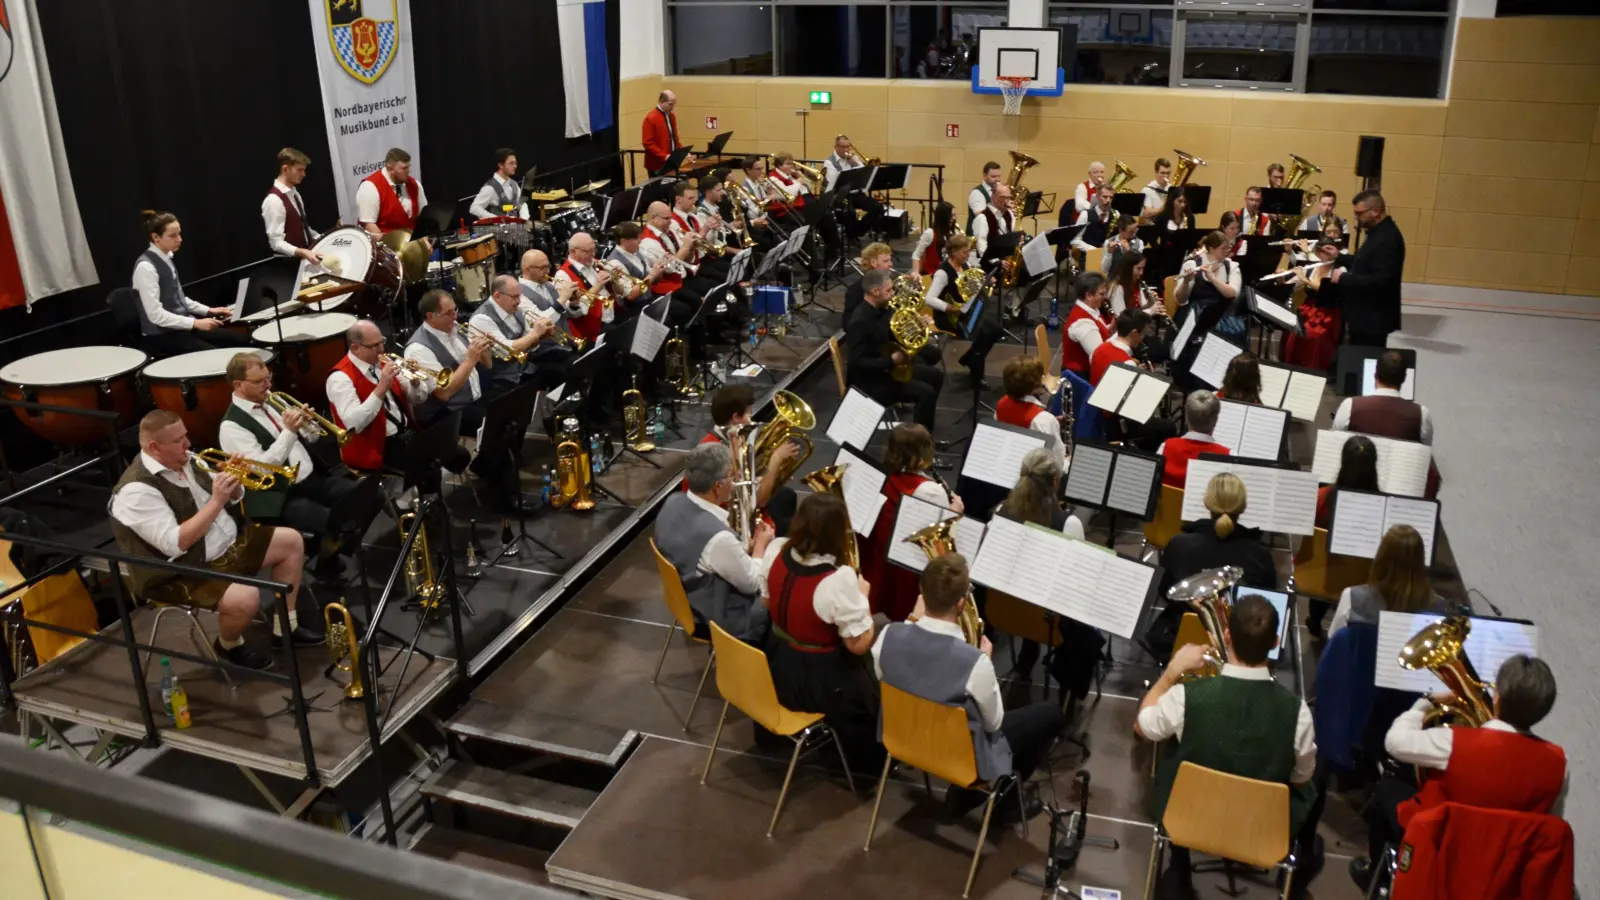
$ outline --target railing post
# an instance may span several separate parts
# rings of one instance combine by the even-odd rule
[[[11,649],[14,643],[7,641],[5,647],[0,648],[0,708],[14,709],[14,697],[11,690],[11,682],[17,678],[11,655]],[[4,639],[6,632],[4,625],[4,615],[0,613],[0,640]],[[14,627],[19,629],[25,627],[19,620]],[[20,597],[15,601],[20,610]]]
[[[366,720],[372,760],[379,789],[379,802],[385,830],[384,840],[392,846],[397,846],[396,828],[388,784],[381,756],[381,736],[377,703],[380,686],[376,676],[379,668],[375,663],[369,666],[373,678],[364,681],[366,688],[362,702]],[[369,670],[368,663],[364,656],[360,663],[360,669]],[[359,674],[363,679],[367,679],[368,671],[363,671]]]
[[[446,596],[450,610],[458,676],[464,680],[469,677],[467,654],[464,640],[462,619],[453,550],[453,537],[448,515],[446,513],[442,531],[444,538],[445,579],[448,592]]]
[[[319,780],[310,733],[308,709],[305,700],[298,665],[298,659],[292,635],[294,630],[290,624],[287,593],[274,591],[276,614],[288,657],[288,675],[290,683],[291,696],[300,735],[301,745],[308,780],[317,784]]]
[[[120,623],[123,631],[124,645],[128,654],[130,667],[134,677],[135,691],[146,733],[145,746],[154,748],[160,744],[159,733],[154,719],[142,664],[141,663],[131,616],[131,606],[126,588],[122,580],[121,562],[108,559],[112,591],[117,603]]]

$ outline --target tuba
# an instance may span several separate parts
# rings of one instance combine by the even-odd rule
[[[1197,168],[1207,166],[1207,162],[1203,159],[1192,155],[1182,150],[1174,149],[1174,153],[1178,159],[1171,182],[1172,186],[1185,186]]]
[[[1243,569],[1234,565],[1207,570],[1178,582],[1167,591],[1167,599],[1172,602],[1187,603],[1192,606],[1206,632],[1210,646],[1206,653],[1206,664],[1200,671],[1185,676],[1185,680],[1217,676],[1228,659],[1227,627],[1230,594],[1243,576]]]
[[[1039,164],[1038,160],[1023,152],[1012,150],[1010,154],[1012,159],[1012,165],[1003,182],[1012,190],[1012,202],[1014,215],[1020,216],[1022,209],[1022,198],[1020,189],[1026,172],[1033,167]]]
[[[346,699],[359,700],[365,696],[360,655],[360,637],[349,610],[341,603],[333,603],[324,608],[326,642],[331,661],[324,673],[324,677],[330,677],[335,670],[350,672],[350,679],[344,690]],[[420,534],[418,540],[423,540]]]
[[[226,473],[236,478],[247,491],[263,491],[275,489],[279,478],[285,479],[285,487],[296,482],[298,474],[298,464],[286,467],[272,465],[244,458],[236,459],[220,449],[212,448],[190,454],[195,462],[203,469],[213,474]]]
[[[420,614],[424,618],[438,607],[444,594],[444,586],[436,578],[425,524],[414,511],[401,514],[399,521],[400,531],[403,537],[412,523],[418,531],[405,563],[405,575],[408,588],[416,599],[420,609]]]
[[[801,445],[801,452],[785,464],[778,474],[778,484],[786,483],[809,458],[813,451],[812,441],[805,433],[816,426],[815,414],[809,405],[798,395],[785,390],[777,390],[772,399],[775,412],[774,420],[762,426],[754,441],[754,473],[757,477],[767,469],[774,452],[786,442],[792,440]]]
[[[890,327],[893,343],[885,346],[885,356],[897,349],[903,351],[908,357],[907,361],[896,365],[891,374],[895,380],[902,383],[910,381],[913,375],[911,358],[927,345],[931,337],[931,329],[915,309],[902,308],[895,311],[890,317]]]
[[[584,447],[581,423],[576,415],[566,415],[561,418],[556,452],[557,466],[555,490],[549,504],[556,509],[570,508],[576,511],[586,511],[595,508],[595,503],[590,495],[591,463],[588,450]]]
[[[1494,699],[1492,687],[1480,680],[1471,662],[1464,652],[1464,645],[1471,629],[1470,620],[1463,616],[1452,616],[1425,626],[1406,642],[1399,655],[1399,665],[1409,670],[1429,669],[1453,693],[1453,697],[1436,705],[1424,718],[1424,727],[1480,727],[1493,718]]]
[[[1119,159],[1114,162],[1115,169],[1113,174],[1107,183],[1115,193],[1121,193],[1126,185],[1135,178],[1136,173]]]
[[[955,524],[963,516],[957,515],[925,527],[904,538],[905,542],[917,545],[929,560],[953,554],[957,551],[954,535]],[[981,646],[984,626],[976,608],[974,597],[969,586],[967,601],[961,608],[958,621],[967,643],[974,647]]]
[[[1309,176],[1323,171],[1321,167],[1295,154],[1290,154],[1291,163],[1285,178],[1284,187],[1288,189],[1303,189],[1302,209],[1300,216],[1286,218],[1283,224],[1284,233],[1292,235],[1298,228],[1299,223],[1307,216],[1316,204],[1322,189],[1320,184],[1312,184],[1308,186],[1304,184]]]
[[[656,449],[656,445],[648,439],[648,428],[649,424],[646,407],[642,394],[637,388],[637,375],[634,375],[631,388],[623,392],[623,418],[625,431],[624,438],[629,449],[639,453],[651,452]]]
[[[812,472],[803,478],[803,483],[815,493],[831,493],[844,499],[843,478],[849,463],[835,463]],[[839,560],[840,564],[849,567],[860,575],[860,560],[855,529],[847,523],[845,547],[845,559]],[[848,509],[845,515],[848,521]]]

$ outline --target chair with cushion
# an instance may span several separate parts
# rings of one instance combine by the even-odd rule
[[[1172,845],[1267,870],[1277,870],[1282,878],[1282,897],[1289,897],[1296,862],[1292,849],[1289,786],[1236,776],[1185,761],[1179,767],[1163,817],[1157,828],[1148,871],[1145,896],[1152,898],[1163,852]],[[1229,894],[1239,896],[1232,866],[1228,867]]]
[[[717,666],[717,686],[725,701],[700,782],[705,786],[727,720],[729,707],[735,707],[749,717],[757,726],[790,739],[795,746],[766,835],[772,837],[798,762],[803,753],[813,751],[831,740],[838,750],[846,779],[852,793],[857,793],[852,774],[836,735],[820,713],[799,712],[788,709],[779,702],[765,652],[735,638],[714,622],[710,626],[713,653],[720,659]]]
[[[870,851],[884,791],[891,767],[897,761],[947,781],[952,785],[985,793],[984,815],[962,896],[969,897],[978,867],[997,798],[1015,789],[1019,805],[1023,802],[1017,779],[1008,773],[990,782],[979,781],[972,735],[965,707],[926,700],[885,683],[881,685],[881,731],[883,744],[888,753],[878,785],[864,850]]]
[[[696,634],[697,624],[684,587],[677,570],[664,556],[651,537],[650,544],[659,572],[665,602],[674,619],[665,641],[651,680],[655,684],[674,635],[680,628],[691,643],[710,644],[709,640]],[[684,720],[684,730],[689,731],[693,715],[716,657],[714,646],[702,672],[692,703]]]
[[[1070,370],[1062,369],[1061,374],[1070,384],[1073,402],[1073,440],[1085,440],[1104,441],[1106,437],[1106,421],[1097,408],[1087,405],[1093,388],[1087,380]]]

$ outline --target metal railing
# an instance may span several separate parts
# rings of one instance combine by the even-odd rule
[[[8,505],[97,465],[102,466],[107,479],[107,487],[114,485],[119,476],[114,467],[124,462],[119,439],[118,414],[113,411],[44,404],[23,400],[12,400],[0,397],[0,409],[14,409],[77,416],[104,421],[107,432],[107,448],[88,460],[58,472],[41,481],[19,490],[15,489],[15,477],[8,464],[4,468],[4,474],[13,492],[0,499],[0,506]]]

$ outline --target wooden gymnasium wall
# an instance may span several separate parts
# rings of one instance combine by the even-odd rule
[[[1027,98],[1021,117],[1001,116],[999,97],[974,96],[966,84],[915,80],[654,76],[624,81],[619,108],[623,147],[639,147],[638,123],[663,87],[679,93],[678,120],[686,141],[699,144],[718,131],[736,131],[731,147],[793,152],[814,160],[828,154],[833,134],[847,132],[864,153],[898,161],[944,163],[946,197],[959,205],[989,159],[1009,165],[1008,149],[1018,148],[1041,161],[1026,177],[1026,186],[1068,199],[1091,161],[1121,159],[1136,172],[1140,187],[1151,177],[1153,160],[1179,147],[1210,162],[1196,180],[1214,186],[1212,208],[1201,224],[1240,204],[1246,187],[1264,182],[1266,165],[1296,153],[1325,168],[1310,180],[1339,193],[1343,215],[1359,183],[1354,168],[1359,134],[1386,136],[1383,190],[1408,243],[1406,281],[1600,296],[1600,43],[1600,21],[1590,19],[1516,18],[1461,20],[1450,99],[1443,101],[1307,95],[1279,96],[1156,88],[1073,86],[1060,98]],[[801,124],[811,90],[832,90],[832,107],[811,109]],[[916,191],[922,193],[928,171],[919,170]],[[945,137],[950,124],[959,126],[959,138]],[[716,130],[706,129],[707,116],[718,117]]]

